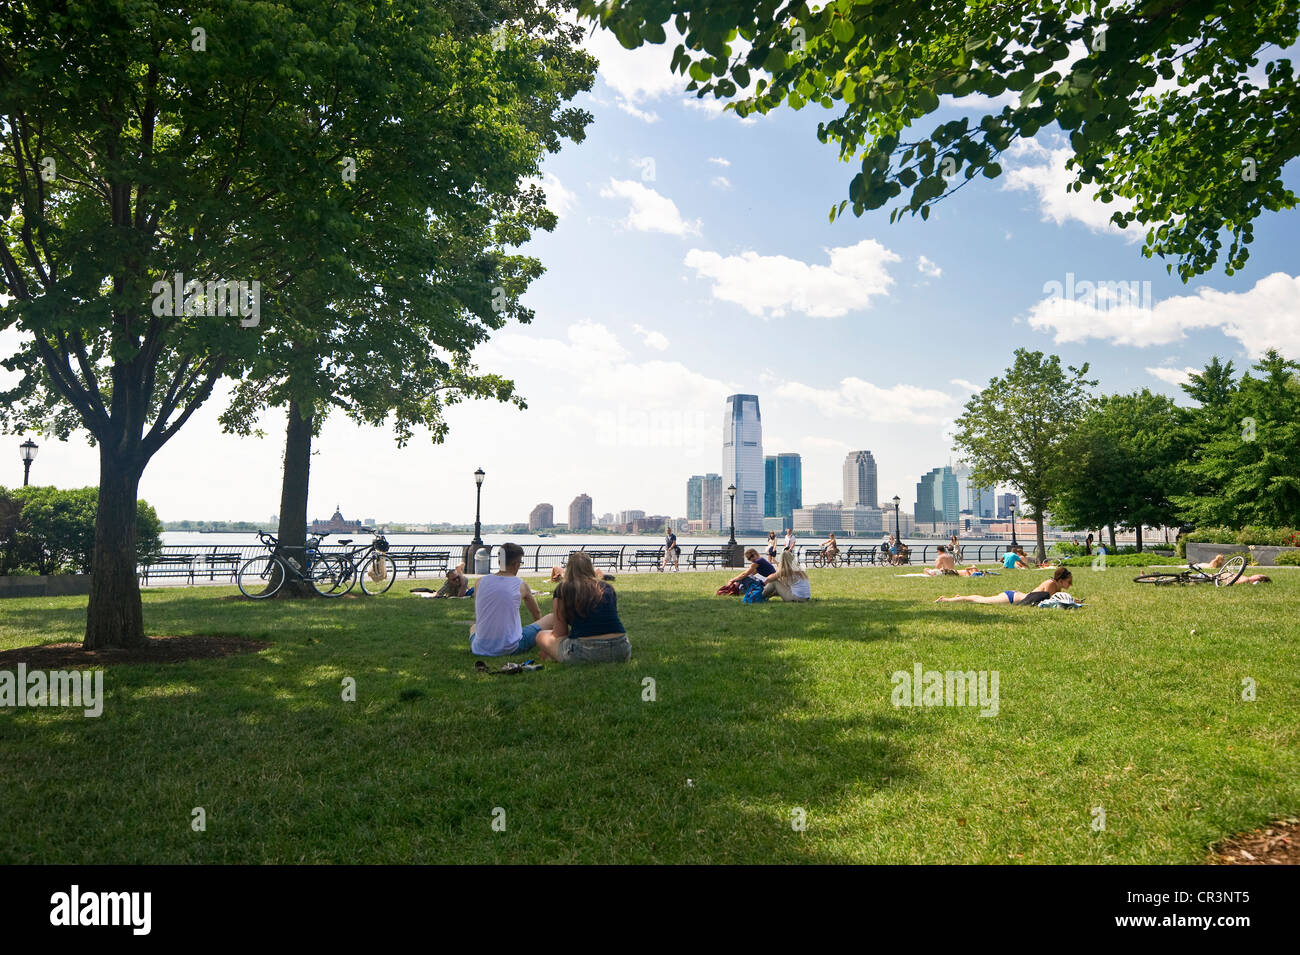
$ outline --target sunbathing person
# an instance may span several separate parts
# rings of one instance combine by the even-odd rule
[[[926,570],[927,574],[933,576],[947,575],[954,576],[958,574],[955,564],[955,556],[943,545],[938,545],[936,559],[934,567]]]
[[[446,581],[432,597],[436,598],[463,598],[467,596],[470,588],[470,581],[465,572],[465,565],[463,561],[454,568],[448,570],[446,574]]]
[[[563,579],[553,593],[553,628],[539,632],[535,640],[541,658],[558,662],[588,663],[609,662],[626,662],[631,656],[630,642],[617,613],[617,600],[614,587],[598,576],[589,556],[581,551],[571,554],[565,568]]]
[[[937,598],[935,602],[968,602],[986,604],[996,604],[1037,605],[1060,591],[1068,591],[1072,584],[1072,576],[1069,568],[1061,567],[1056,570],[1051,578],[1045,580],[1033,591],[1026,593],[1010,590],[995,595],[958,595]]]
[[[1018,552],[1020,549],[1008,549],[1001,558],[1004,569],[1030,569],[1022,554]]]
[[[784,602],[805,602],[811,599],[810,581],[806,573],[798,568],[793,550],[784,550],[781,555],[779,569],[772,575],[767,578],[763,592],[764,597],[779,596]]]
[[[756,577],[762,582],[766,582],[767,578],[776,573],[776,568],[765,558],[760,555],[757,549],[750,547],[745,552],[745,558],[751,562],[744,571],[731,579],[728,584],[742,585],[747,578]]]

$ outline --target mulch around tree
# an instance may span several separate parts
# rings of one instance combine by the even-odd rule
[[[22,663],[33,669],[61,669],[83,667],[100,667],[118,664],[173,663],[191,660],[217,658],[243,653],[257,652],[270,646],[270,642],[227,636],[160,636],[148,638],[146,646],[129,649],[84,650],[81,643],[56,643],[0,651],[0,668],[8,668]]]
[[[1234,836],[1220,843],[1214,847],[1211,861],[1216,864],[1235,865],[1300,865],[1300,820],[1288,819],[1250,833]]]

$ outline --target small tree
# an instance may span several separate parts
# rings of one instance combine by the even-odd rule
[[[1142,527],[1168,525],[1177,519],[1177,509],[1171,498],[1179,489],[1183,464],[1188,450],[1184,425],[1185,413],[1168,398],[1145,389],[1133,394],[1101,397],[1066,439],[1052,510],[1053,518],[1071,529],[1121,526],[1136,530],[1138,551],[1142,550]]]
[[[964,414],[957,419],[954,441],[973,470],[971,480],[981,486],[992,487],[1002,482],[1016,487],[1035,520],[1038,559],[1045,559],[1044,516],[1058,487],[1068,435],[1088,411],[1089,389],[1097,383],[1085,377],[1089,366],[1062,368],[1059,356],[1017,349],[1012,367],[966,403]]]

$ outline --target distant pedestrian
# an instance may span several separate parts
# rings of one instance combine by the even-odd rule
[[[662,568],[665,572],[671,562],[674,570],[679,569],[678,564],[680,549],[677,543],[677,539],[675,534],[670,527],[667,531],[665,541],[665,551]]]
[[[795,535],[792,528],[788,528],[785,533],[785,549],[793,551],[795,548]]]
[[[777,556],[778,546],[775,531],[769,532],[767,543],[767,556],[769,560],[775,562]]]
[[[1083,552],[1085,556],[1091,555],[1094,539],[1093,533],[1089,532],[1085,540]]]

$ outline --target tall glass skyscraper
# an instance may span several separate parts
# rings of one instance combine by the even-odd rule
[[[794,510],[802,508],[802,473],[801,456],[796,453],[780,453],[775,458],[775,473],[776,479],[775,500],[776,512],[767,516],[780,516],[787,527],[792,527]]]
[[[924,475],[916,486],[917,494],[914,516],[916,524],[945,522],[954,524],[959,518],[959,503],[958,482],[951,467],[936,468]]]
[[[843,507],[866,506],[874,508],[878,506],[877,467],[871,451],[854,451],[847,455],[843,468],[843,502]]]
[[[764,503],[764,518],[772,518],[779,516],[777,500],[777,456],[764,456],[764,478],[765,482]]]
[[[727,397],[724,420],[722,481],[724,488],[734,484],[737,489],[735,501],[735,515],[736,531],[746,533],[761,533],[765,498],[765,470],[761,432],[761,419],[758,396],[738,394]],[[723,503],[728,510],[723,514],[723,527],[730,527],[730,501]]]

